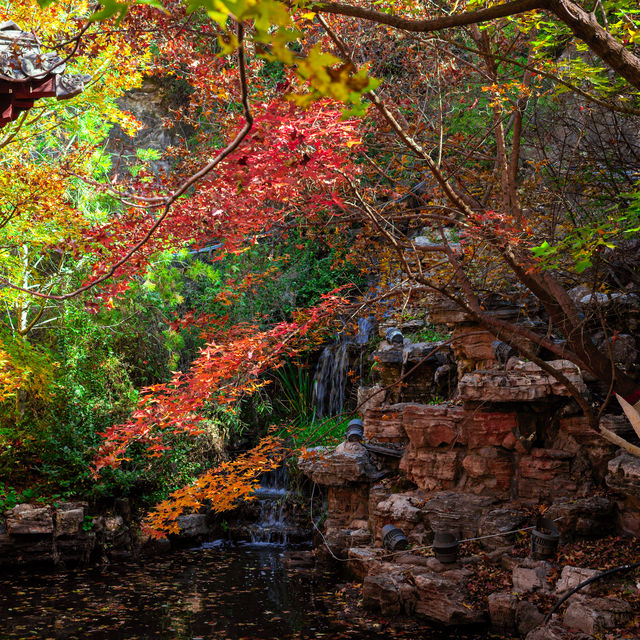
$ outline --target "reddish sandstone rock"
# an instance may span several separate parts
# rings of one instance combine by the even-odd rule
[[[526,520],[526,516],[515,508],[500,508],[489,511],[483,513],[479,520],[478,527],[479,536],[490,536],[503,533],[504,535],[497,536],[485,539],[480,541],[481,546],[486,549],[491,550],[506,546],[511,545],[515,542],[515,533],[511,533],[522,527]]]
[[[462,453],[456,450],[443,451],[424,449],[415,449],[410,445],[406,450],[400,462],[400,469],[405,472],[407,478],[423,490],[430,491],[438,489],[451,488],[456,484],[461,468],[461,461]]]
[[[403,427],[403,412],[406,405],[402,404],[396,404],[388,407],[367,409],[364,413],[363,423],[364,431],[364,435],[367,440],[377,442],[406,442],[407,435]]]
[[[623,454],[610,461],[608,465],[609,474],[607,475],[606,482],[609,487],[620,494],[640,498],[640,459],[624,452]]]
[[[517,448],[518,444],[518,439],[514,432],[508,432],[505,436],[501,443],[502,447],[509,450],[513,450]]]
[[[587,418],[581,415],[576,415],[561,419],[559,422],[559,430],[573,437],[578,444],[591,446],[598,445],[603,440],[601,435],[590,427]],[[602,426],[622,437],[632,436],[633,429],[626,417],[622,416],[604,415],[600,422]]]
[[[555,587],[555,593],[560,596],[575,588],[581,583],[599,574],[599,571],[591,569],[567,565],[563,567],[561,575]],[[593,590],[594,585],[590,584],[581,589],[582,594],[586,594]]]
[[[394,493],[385,498],[372,507],[373,511],[373,517],[369,523],[376,523],[372,529],[378,544],[382,544],[382,535],[381,531],[384,525],[390,524],[400,529],[407,538],[410,544],[424,545],[430,540],[430,529],[423,522],[424,518],[421,507],[424,502],[424,494],[418,491],[401,493]]]
[[[606,482],[609,487],[623,498],[622,502],[621,526],[624,531],[636,536],[640,536],[640,459],[625,453],[608,462],[608,473],[606,477]]]
[[[572,633],[567,629],[557,623],[552,623],[550,624],[541,624],[529,632],[526,636],[526,640],[590,640],[591,637],[585,637],[582,633],[578,636]]]
[[[552,570],[552,565],[544,561],[535,561],[527,558],[522,565],[514,567],[512,574],[513,589],[515,593],[523,594],[536,591],[549,591],[549,585],[546,579]]]
[[[360,579],[364,580],[368,573],[381,564],[381,560],[377,559],[379,554],[382,550],[376,550],[368,548],[363,548],[353,547],[348,550],[348,559],[347,566],[351,574]]]
[[[493,369],[481,370],[465,374],[461,379],[458,387],[461,400],[469,402],[516,402],[540,400],[552,395],[569,396],[566,388],[534,363],[530,362],[521,362],[508,371]],[[560,371],[575,386],[582,391],[586,390],[581,374],[577,366],[566,360],[557,360],[546,363]]]
[[[450,445],[455,442],[463,444],[463,435],[459,427],[464,414],[462,408],[445,405],[415,405],[406,405],[402,417],[402,423],[412,445],[416,448],[435,448],[442,445]]]
[[[489,412],[469,411],[456,406],[407,404],[402,407],[402,425],[413,446],[417,448],[435,448],[442,445],[467,444],[471,448],[502,445],[508,435],[515,439],[513,432],[517,425],[516,412]]]
[[[545,616],[541,613],[536,605],[526,600],[521,600],[516,606],[516,624],[518,631],[522,636],[526,636],[529,632],[543,624]]]
[[[361,415],[365,414],[368,409],[378,409],[384,402],[386,398],[386,393],[381,385],[376,385],[369,387],[359,387],[357,393],[357,404]]]
[[[360,521],[368,519],[369,511],[369,502],[368,487],[364,485],[350,487],[342,487],[330,486],[328,490],[327,504],[329,517],[334,527],[351,528],[359,528],[360,523],[353,527],[353,521]]]
[[[367,575],[363,582],[362,597],[363,606],[367,608],[378,610],[385,616],[394,616],[400,614],[403,608],[403,604],[400,595],[398,582],[402,580],[401,576],[397,576],[392,573],[382,571],[379,573]]]
[[[472,322],[472,316],[454,302],[442,296],[437,295],[426,305],[427,315],[427,319],[430,323],[438,325],[443,324],[452,325],[456,325],[467,322]]]
[[[413,574],[413,580],[417,593],[415,612],[430,620],[447,625],[467,625],[480,624],[486,620],[486,612],[475,608],[468,600],[465,585],[472,572],[458,572],[463,575],[450,573],[442,574],[425,572]]]
[[[443,531],[458,532],[461,537],[468,538],[476,536],[478,532],[478,525],[482,513],[495,502],[494,498],[451,491],[441,491],[433,494],[422,506],[425,520],[430,526],[433,531]]]
[[[467,411],[463,420],[461,428],[464,434],[463,441],[467,443],[470,448],[480,448],[488,446],[500,446],[508,435],[512,435],[517,426],[517,418],[515,412],[501,413],[495,412],[485,413],[474,411]]]
[[[348,483],[372,482],[381,475],[373,465],[368,452],[363,445],[357,442],[343,442],[332,451],[323,451],[312,457],[299,458],[299,469],[318,484],[328,486],[342,486]]]
[[[368,506],[369,518],[369,529],[374,532],[379,532],[386,522],[380,521],[376,513],[377,505],[391,495],[391,491],[388,486],[380,482],[371,486],[369,490]]]
[[[582,596],[576,596],[570,603],[564,615],[563,624],[571,629],[576,629],[592,636],[597,635],[626,624],[633,616],[632,608],[628,603],[622,600],[610,598],[593,598]]]
[[[420,507],[424,502],[424,495],[418,492],[401,493],[392,494],[376,506],[376,514],[380,519],[385,519],[390,523],[402,522],[417,523],[422,521],[423,515]]]
[[[462,463],[464,468],[470,476],[474,478],[486,475],[488,470],[488,459],[480,453],[477,454],[472,454],[468,455],[464,458]]]
[[[576,451],[580,448],[594,470],[598,479],[602,480],[606,475],[608,462],[615,457],[618,447],[607,441],[596,431],[590,427],[587,419],[583,416],[572,416],[560,420],[558,425],[559,431],[553,447]],[[625,416],[604,415],[600,423],[603,427],[624,438],[633,440],[635,434],[631,425]],[[571,442],[575,443],[571,450]]]
[[[380,610],[385,615],[396,615],[401,612],[412,614],[446,625],[468,625],[483,623],[486,618],[486,611],[476,608],[468,599],[466,584],[473,573],[463,569],[450,570],[439,573],[432,572],[421,564],[417,566],[411,562],[378,563],[374,560],[371,564],[371,570],[364,580],[363,587],[363,603],[366,607]]]
[[[489,614],[492,628],[497,631],[504,633],[513,634],[516,630],[516,625],[515,612],[518,599],[513,593],[505,591],[491,593],[488,597]]]
[[[513,455],[495,447],[485,447],[467,455],[463,460],[462,464],[468,476],[464,483],[460,485],[465,491],[478,494],[489,495],[506,499],[510,499],[512,480],[514,473]]]
[[[466,365],[464,369],[471,370],[473,363],[482,363],[483,367],[490,368],[496,361],[492,345],[496,339],[494,335],[477,325],[468,324],[455,327],[452,337],[453,338],[452,347],[457,360],[462,362]]]
[[[545,516],[555,521],[563,539],[570,539],[576,537],[601,537],[612,533],[616,527],[617,514],[615,502],[603,496],[592,496],[587,498],[577,499],[568,498],[555,501],[547,511]]]
[[[525,500],[538,501],[549,500],[556,497],[575,496],[578,487],[576,482],[571,477],[571,467],[570,462],[572,455],[563,451],[544,449],[533,449],[530,455],[522,457],[519,464],[518,493],[521,498]]]

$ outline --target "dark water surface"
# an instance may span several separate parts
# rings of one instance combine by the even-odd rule
[[[333,574],[287,571],[281,564],[282,549],[271,546],[225,548],[210,546],[202,549],[179,552],[143,562],[39,575],[34,573],[0,576],[0,636],[2,640],[36,638],[79,640],[137,640],[148,639],[179,640],[216,639],[241,640],[311,638],[365,640],[400,639],[453,640],[459,638],[482,638],[478,635],[440,631],[428,627],[398,628],[372,616],[368,617],[335,586],[341,581]]]

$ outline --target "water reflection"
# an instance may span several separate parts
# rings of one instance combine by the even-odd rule
[[[183,640],[212,639],[241,640],[311,638],[379,640],[393,637],[406,639],[425,638],[437,640],[465,637],[423,628],[403,632],[380,628],[374,621],[345,615],[344,605],[335,594],[335,577],[327,574],[287,573],[280,561],[281,548],[265,546],[247,546],[240,549],[208,544],[206,548],[176,553],[161,559],[149,559],[145,563],[86,569],[39,576],[28,574],[0,577],[0,637],[7,640],[34,638],[77,640],[135,640],[152,639]]]

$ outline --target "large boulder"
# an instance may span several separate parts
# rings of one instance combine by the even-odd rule
[[[479,520],[479,536],[496,536],[480,540],[481,546],[488,550],[492,550],[509,545],[512,545],[515,541],[515,531],[521,528],[526,521],[526,516],[516,509],[508,508],[503,508],[505,507],[488,511],[483,513]]]
[[[207,522],[207,514],[188,514],[177,517],[177,523],[180,531],[180,535],[186,538],[197,538],[205,536],[209,533],[209,528]]]
[[[552,376],[532,362],[521,362],[509,370],[488,369],[466,373],[459,382],[459,392],[461,400],[469,402],[518,402],[542,400],[552,395],[565,396],[569,395],[568,390]],[[557,360],[546,363],[560,372],[581,392],[587,391],[580,371],[576,365],[566,360]]]
[[[510,592],[504,591],[491,593],[488,597],[489,612],[492,629],[499,632],[512,635],[516,630],[516,620],[515,613],[518,600],[517,596]]]
[[[366,576],[363,583],[362,596],[363,605],[370,609],[378,610],[385,616],[394,616],[400,614],[403,609],[403,604],[400,592],[399,584],[402,580],[401,575],[390,572],[389,571],[372,574]]]
[[[54,530],[54,525],[52,509],[46,506],[43,507],[30,504],[19,504],[6,512],[6,524],[7,532],[10,536],[21,535],[52,535]]]
[[[468,600],[465,584],[471,576],[471,571],[461,570],[452,570],[441,574],[429,572],[418,573],[413,576],[413,580],[417,593],[415,608],[416,613],[430,620],[447,625],[473,625],[482,623],[486,621],[486,612],[475,608]]]
[[[451,491],[436,492],[427,500],[421,508],[424,514],[425,520],[434,532],[458,532],[463,539],[477,536],[480,518],[483,512],[496,501],[489,497]]]
[[[332,525],[333,527],[346,528],[360,528],[363,522],[367,521],[369,514],[369,488],[365,485],[352,485],[350,486],[330,486],[328,490],[327,504],[328,512],[327,526]]]
[[[446,625],[473,625],[486,622],[486,610],[476,608],[469,600],[465,585],[473,573],[464,569],[452,569],[440,573],[436,573],[423,566],[415,566],[412,561],[408,563],[375,563],[363,582],[363,603],[366,607],[380,610],[385,615],[396,615],[401,612],[418,615],[431,621]]]
[[[522,594],[532,592],[544,592],[549,591],[550,587],[547,579],[551,573],[552,567],[548,562],[542,561],[537,561],[530,559],[526,559],[521,565],[514,567],[512,574],[513,590],[517,593]]]
[[[633,616],[633,611],[629,603],[619,599],[609,598],[596,598],[581,596],[576,596],[570,603],[564,614],[563,623],[571,629],[576,629],[592,636],[598,635],[617,628],[629,622]]]
[[[465,413],[461,408],[446,405],[415,405],[407,405],[403,412],[402,423],[412,446],[417,449],[424,448],[433,448],[443,445],[450,445],[461,440],[463,436],[460,426]]]
[[[606,478],[606,482],[609,487],[615,491],[622,494],[632,496],[640,499],[640,458],[624,453],[609,462],[608,467],[608,474]]]
[[[385,407],[367,408],[363,413],[363,421],[364,435],[367,440],[374,442],[395,442],[404,443],[408,438],[403,426],[403,422],[404,410],[407,405],[403,404],[395,404]]]
[[[523,636],[527,636],[527,634],[544,623],[545,616],[540,611],[536,605],[526,600],[521,600],[516,606],[516,610],[515,614],[517,630]]]
[[[479,450],[471,452],[463,459],[462,465],[467,474],[467,480],[464,487],[467,491],[479,494],[489,495],[508,499],[511,494],[512,481],[515,471],[515,467],[512,454],[497,447],[485,447]]]
[[[439,489],[449,489],[455,486],[461,471],[462,452],[455,450],[442,450],[418,449],[408,446],[400,462],[400,470],[404,471],[408,479],[425,491],[431,491]]]
[[[424,502],[424,496],[418,492],[409,492],[392,494],[387,498],[378,504],[376,508],[376,515],[393,523],[402,522],[416,523],[422,521],[423,515],[420,507]]]
[[[556,498],[570,496],[574,497],[578,488],[578,484],[571,474],[571,466],[572,454],[561,450],[549,449],[532,449],[531,454],[520,458],[518,478],[518,493],[520,498],[532,502],[539,502]]]
[[[583,582],[598,575],[599,571],[591,569],[567,565],[563,567],[561,575],[555,587],[555,594],[562,596],[569,591],[573,589]],[[590,584],[581,589],[581,593],[588,593],[594,586]]]
[[[620,502],[621,514],[620,520],[621,528],[626,532],[636,536],[640,536],[640,458],[624,453],[609,462],[606,483],[613,491],[624,497]]]
[[[74,536],[81,533],[84,522],[87,504],[82,502],[73,502],[71,503],[63,503],[55,510],[55,534],[57,537],[62,536]]]
[[[371,462],[369,453],[360,442],[343,442],[332,452],[325,451],[312,452],[317,455],[301,457],[299,461],[299,469],[319,485],[342,487],[347,483],[365,483],[374,482],[380,477],[380,473]]]
[[[565,499],[554,502],[546,513],[546,517],[555,521],[562,537],[566,539],[576,537],[601,537],[612,533],[616,527],[616,518],[617,512],[615,503],[608,498],[601,496],[592,496],[587,498],[577,499]]]

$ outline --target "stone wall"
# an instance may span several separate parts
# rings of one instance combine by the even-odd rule
[[[170,546],[169,540],[155,541],[142,534],[138,526],[131,519],[127,501],[121,499],[118,511],[99,515],[90,515],[87,502],[68,502],[54,505],[19,504],[0,515],[0,570],[14,569],[19,567],[44,568],[56,566],[73,566],[127,560],[143,555],[166,551]]]

